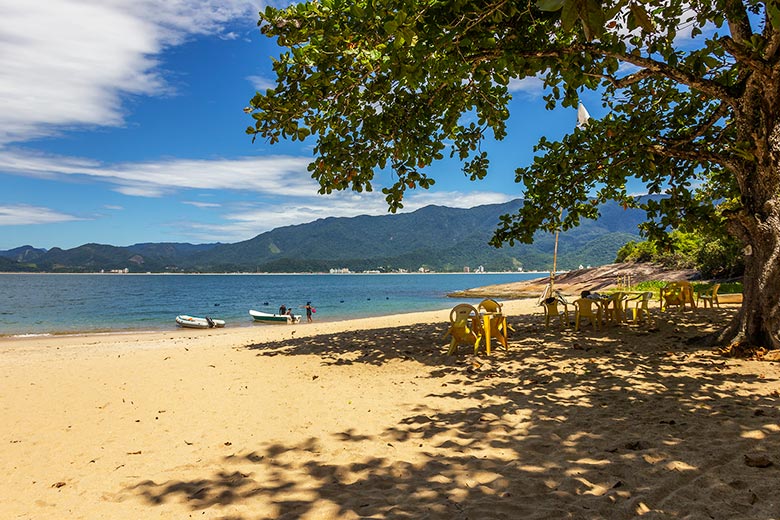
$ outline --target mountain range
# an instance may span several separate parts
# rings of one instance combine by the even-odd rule
[[[472,271],[481,266],[488,271],[543,270],[551,268],[555,236],[538,232],[533,243],[494,248],[488,244],[501,215],[515,213],[524,202],[518,199],[506,203],[480,206],[468,209],[428,206],[409,213],[382,216],[330,217],[303,224],[277,228],[245,241],[230,244],[142,243],[129,246],[117,246],[89,243],[70,249],[54,248],[47,250],[27,245],[0,252],[0,272],[95,272],[127,269],[128,272],[327,272],[331,269],[347,268],[352,271],[378,270],[383,272],[424,269],[447,272],[461,272],[468,266]],[[572,269],[582,265],[600,265],[613,262],[618,249],[628,241],[639,240],[638,225],[646,219],[644,212],[609,203],[600,207],[601,218],[582,222],[579,227],[560,234],[557,265],[561,269]]]

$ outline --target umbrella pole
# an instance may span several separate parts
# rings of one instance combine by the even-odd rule
[[[559,231],[556,231],[555,235],[554,250],[553,262],[553,266],[552,270],[550,274],[550,283],[551,293],[554,288],[554,279],[557,268],[557,257],[558,245]]]

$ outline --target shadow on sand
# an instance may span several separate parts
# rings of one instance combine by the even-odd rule
[[[140,481],[129,489],[151,505],[177,499],[194,511],[218,507],[209,518],[238,519],[281,518],[508,518],[738,518],[767,519],[780,517],[780,502],[776,491],[780,446],[778,397],[765,389],[777,386],[777,379],[759,374],[760,363],[718,358],[695,342],[706,330],[726,321],[734,309],[661,314],[653,328],[621,326],[599,332],[543,329],[538,315],[513,318],[509,350],[499,350],[491,357],[468,355],[465,345],[458,356],[447,357],[443,323],[343,333],[248,346],[260,356],[320,354],[325,365],[360,364],[380,366],[392,360],[424,365],[423,375],[441,382],[440,391],[423,397],[399,424],[387,424],[381,435],[364,435],[359,423],[327,440],[354,454],[346,459],[324,450],[320,438],[294,444],[279,442],[237,448],[237,454],[220,460],[221,470],[197,480],[164,482]],[[745,455],[774,459],[769,468],[746,464]],[[462,400],[462,409],[443,411],[436,403]]]

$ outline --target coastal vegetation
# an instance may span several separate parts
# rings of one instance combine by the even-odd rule
[[[650,239],[638,242],[630,241],[618,250],[615,262],[648,262],[657,263],[673,269],[696,269],[705,279],[724,279],[740,277],[744,271],[744,262],[740,249],[740,244],[733,238],[724,234],[719,236],[708,234],[675,230],[662,240]]]
[[[324,193],[346,189],[371,190],[375,171],[393,170],[395,183],[383,189],[391,212],[401,207],[406,189],[429,188],[434,182],[425,168],[447,154],[461,161],[464,174],[475,180],[486,176],[491,163],[481,145],[486,138],[507,138],[511,81],[540,77],[547,88],[546,106],[576,107],[582,92],[589,89],[601,95],[607,114],[557,141],[542,139],[534,149],[538,154],[531,165],[518,168],[516,178],[528,203],[502,219],[492,244],[532,243],[538,231],[568,230],[599,214],[599,206],[608,199],[645,212],[644,234],[655,238],[683,224],[694,228],[715,222],[725,226],[744,252],[744,306],[720,336],[721,340],[780,348],[780,197],[780,92],[777,87],[780,70],[780,10],[774,1],[607,0],[602,2],[574,0],[459,2],[388,0],[384,2],[324,0],[261,12],[260,29],[285,49],[275,62],[276,85],[252,97],[248,111],[254,120],[247,133],[273,143],[282,139],[303,140],[312,135],[316,143],[310,169]],[[643,184],[648,193],[668,195],[662,199],[634,199],[628,189],[629,182]]]

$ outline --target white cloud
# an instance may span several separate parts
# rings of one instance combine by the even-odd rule
[[[119,205],[104,205],[103,207],[106,209],[110,210],[114,210],[119,211],[124,210],[124,207]]]
[[[514,196],[510,194],[493,192],[471,192],[467,193],[459,192],[431,192],[419,191],[404,199],[405,211],[412,211],[430,205],[437,205],[458,208],[471,208],[476,206],[492,204],[499,204],[521,197],[518,195]]]
[[[319,188],[306,169],[310,159],[300,157],[282,156],[248,157],[233,159],[200,160],[190,159],[174,159],[155,162],[104,164],[88,159],[46,155],[0,149],[0,170],[17,175],[48,178],[72,175],[85,176],[114,185],[114,190],[129,196],[157,197],[184,189],[253,191],[278,196],[314,196]]]
[[[183,204],[185,204],[200,208],[215,208],[222,207],[222,204],[217,203],[213,203],[194,201],[182,201]]]
[[[246,78],[252,85],[255,90],[262,93],[267,90],[275,87],[275,83],[270,80],[260,76],[253,75]]]
[[[48,224],[80,220],[84,219],[71,215],[58,212],[48,208],[26,205],[11,205],[7,206],[0,206],[0,226],[11,226],[41,224]]]
[[[540,97],[544,92],[544,79],[538,76],[528,77],[522,79],[514,78],[510,80],[507,88],[511,92],[519,92],[531,97]]]
[[[224,28],[226,24],[239,18],[247,19],[247,26],[255,24],[256,14],[265,2],[258,0],[58,0],[38,1],[0,0],[0,145],[51,135],[71,126],[116,126],[123,124],[124,114],[120,101],[124,94],[157,95],[168,93],[166,83],[158,71],[156,58],[166,47],[182,43],[191,35],[213,34],[229,39],[235,36]]]
[[[308,158],[287,156],[274,156],[208,160],[174,159],[155,162],[108,164],[81,158],[37,155],[0,149],[0,169],[18,175],[47,178],[70,176],[90,177],[95,181],[111,183],[115,191],[129,196],[160,197],[180,190],[229,190],[239,192],[248,191],[275,198],[283,197],[295,201],[284,205],[283,211],[275,207],[258,218],[248,217],[252,221],[266,220],[270,229],[284,224],[308,222],[319,215],[350,216],[365,214],[383,214],[387,212],[387,205],[383,194],[378,191],[369,193],[337,192],[327,196],[318,195],[319,185],[307,172]],[[408,192],[404,200],[404,211],[412,211],[427,205],[441,205],[466,208],[478,205],[506,202],[511,199],[511,195],[489,192],[462,193],[458,192],[434,192],[421,190]],[[219,207],[216,203],[184,201],[184,203],[198,207]],[[229,217],[233,220],[243,220],[241,216]]]

